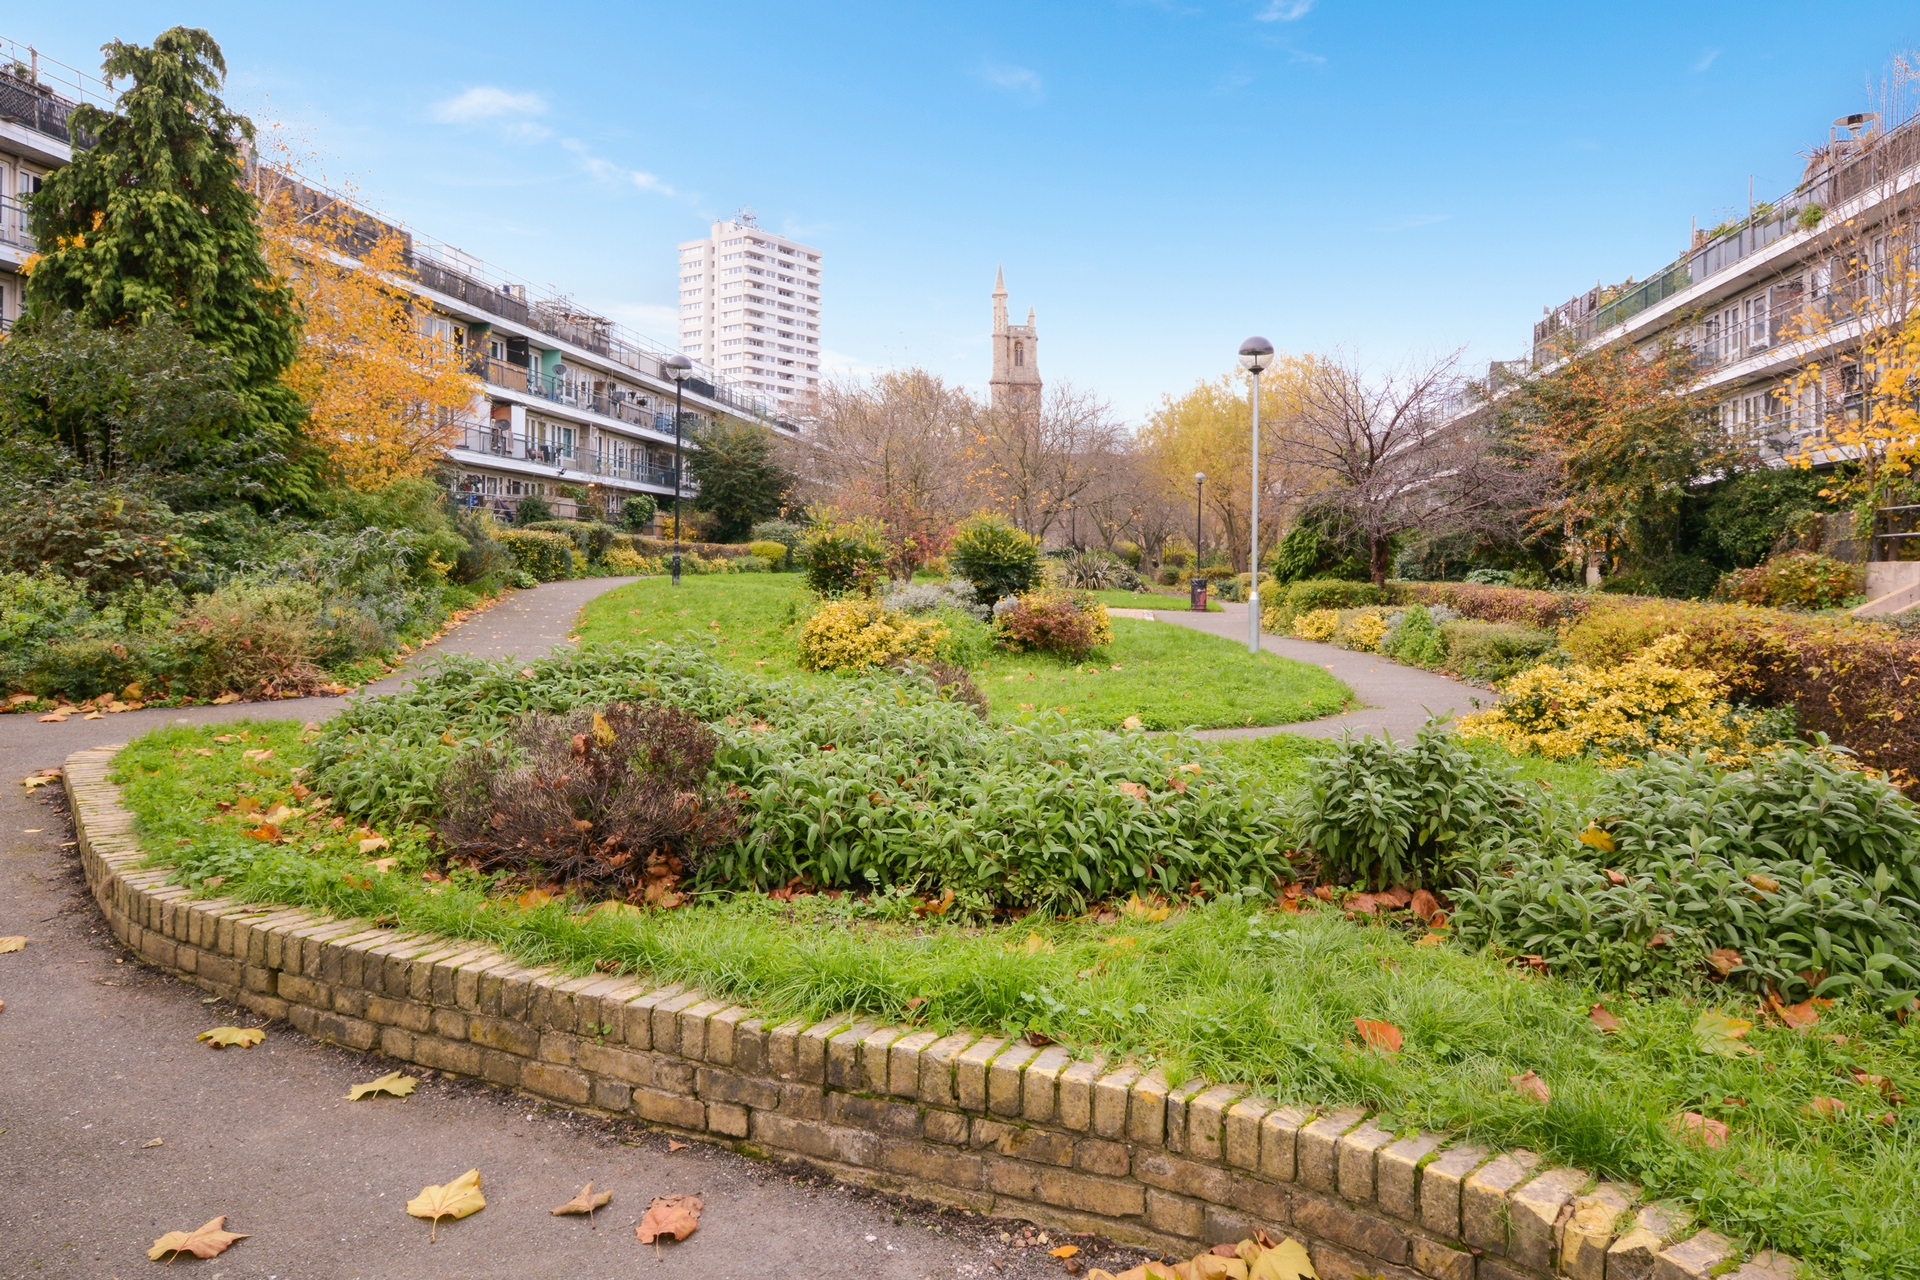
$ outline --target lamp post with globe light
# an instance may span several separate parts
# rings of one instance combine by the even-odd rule
[[[1242,342],[1238,353],[1239,363],[1252,374],[1252,429],[1250,554],[1249,629],[1249,652],[1257,655],[1260,647],[1261,623],[1259,539],[1259,521],[1260,389],[1260,375],[1273,360],[1275,348],[1265,337],[1253,336]]]
[[[673,509],[674,541],[671,565],[671,582],[675,588],[681,584],[681,523],[680,500],[682,485],[682,441],[681,424],[683,389],[684,382],[693,372],[691,361],[685,355],[675,354],[661,360],[662,371],[675,383],[675,411],[674,415],[675,447],[673,477]]]

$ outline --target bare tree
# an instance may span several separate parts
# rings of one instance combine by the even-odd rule
[[[1038,406],[1023,402],[982,412],[976,420],[969,455],[972,488],[1026,532],[1044,540],[1081,506],[1096,499],[1101,485],[1123,453],[1124,433],[1108,404],[1093,394],[1062,383],[1049,386]]]
[[[1347,512],[1365,537],[1373,582],[1385,582],[1393,537],[1408,532],[1442,533],[1501,523],[1515,510],[1524,479],[1483,430],[1455,414],[1463,393],[1456,355],[1370,379],[1352,364],[1337,358],[1314,359],[1299,380],[1280,448],[1289,461],[1323,475],[1327,482],[1316,497]]]

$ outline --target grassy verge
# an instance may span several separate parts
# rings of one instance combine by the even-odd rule
[[[257,723],[158,730],[129,746],[116,765],[145,850],[184,883],[241,899],[291,903],[494,943],[525,959],[586,971],[601,960],[660,981],[684,980],[782,1017],[851,1012],[938,1030],[960,1025],[1007,1034],[1034,1028],[1079,1050],[1134,1054],[1183,1079],[1191,1072],[1255,1085],[1265,1096],[1317,1105],[1359,1103],[1384,1109],[1394,1127],[1441,1127],[1501,1146],[1520,1146],[1679,1201],[1721,1231],[1800,1254],[1833,1276],[1920,1276],[1920,1122],[1888,1099],[1920,1096],[1920,1024],[1905,1027],[1844,1002],[1828,1007],[1811,1035],[1758,1024],[1737,1057],[1704,1052],[1693,1033],[1700,1002],[1604,997],[1621,1031],[1603,1036],[1587,1017],[1599,994],[1563,979],[1531,978],[1495,957],[1423,942],[1392,926],[1351,922],[1329,907],[1291,915],[1236,897],[1178,910],[1164,924],[1030,919],[990,929],[915,922],[905,895],[778,902],[752,895],[662,914],[592,914],[565,900],[525,909],[469,874],[433,883],[427,833],[417,828],[381,831],[396,862],[383,872],[358,851],[362,835],[294,786],[309,749],[297,724]],[[1695,1110],[1729,1126],[1727,1145],[1708,1149],[1674,1136],[1671,1116]],[[1404,1050],[1388,1057],[1363,1048],[1353,1019],[1384,1019],[1403,1029]],[[1276,778],[1313,749],[1275,739],[1226,748],[1271,758]],[[1516,1090],[1508,1079],[1530,1069],[1552,1090],[1544,1106]],[[1752,1017],[1750,1004],[1729,997],[1727,1012]],[[1855,1084],[1855,1072],[1885,1079],[1880,1086]]]
[[[1088,593],[1111,608],[1189,611],[1191,599],[1185,591],[1173,591],[1153,590],[1143,593],[1115,590],[1102,590]],[[1224,612],[1221,602],[1209,596],[1207,612],[1215,613]]]
[[[1347,687],[1319,668],[1265,652],[1255,658],[1234,642],[1193,631],[1123,618],[1113,620],[1114,643],[1087,662],[1076,664],[1046,655],[997,653],[975,672],[995,719],[1007,719],[1025,710],[1059,708],[1076,727],[1115,728],[1136,714],[1150,730],[1288,724],[1338,713],[1352,698]],[[577,628],[583,644],[662,641],[701,647],[728,664],[764,675],[803,676],[796,663],[794,635],[809,600],[802,582],[794,575],[732,575],[684,580],[677,592],[665,579],[648,579],[608,593],[587,604]]]

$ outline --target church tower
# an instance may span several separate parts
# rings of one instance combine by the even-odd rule
[[[1037,358],[1037,332],[1034,313],[1031,308],[1025,325],[1008,325],[1004,274],[1002,270],[997,275],[993,299],[992,368],[990,383],[990,399],[992,407],[999,409],[1021,404],[1038,408],[1042,385]]]

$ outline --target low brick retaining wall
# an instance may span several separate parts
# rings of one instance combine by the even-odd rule
[[[72,755],[64,773],[89,886],[117,936],[150,962],[312,1037],[520,1090],[568,1106],[630,1117],[754,1153],[801,1159],[850,1181],[1183,1255],[1264,1230],[1305,1240],[1320,1276],[1484,1280],[1561,1275],[1587,1280],[1678,1280],[1730,1273],[1742,1280],[1789,1280],[1796,1266],[1777,1254],[1743,1262],[1728,1241],[1638,1200],[1634,1189],[1547,1165],[1525,1150],[1497,1153],[1435,1134],[1394,1135],[1358,1109],[1319,1112],[1261,1101],[1239,1086],[1167,1081],[1160,1074],[997,1038],[876,1026],[854,1017],[775,1023],[686,987],[524,966],[487,945],[325,917],[313,911],[195,898],[141,863],[133,822],[107,777],[115,747]]]

